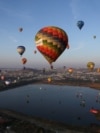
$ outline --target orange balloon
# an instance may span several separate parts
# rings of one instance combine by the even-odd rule
[[[97,72],[100,73],[100,68],[97,68]]]
[[[73,68],[69,68],[68,71],[71,75],[73,72]]]

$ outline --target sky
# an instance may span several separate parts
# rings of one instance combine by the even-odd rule
[[[100,32],[100,0],[0,0],[0,68],[20,68],[22,67],[21,58],[18,52],[17,51],[17,47],[21,45],[25,46],[26,50],[23,55],[23,57],[27,58],[27,60],[26,67],[35,68],[49,68],[50,65],[37,49],[36,47],[35,40],[35,36],[38,31],[42,28],[46,26],[56,26],[61,28],[67,33],[69,41],[69,44],[70,48],[65,50],[60,56],[53,64],[54,68],[60,67],[67,66],[65,67],[82,68],[86,68],[87,62],[91,61],[95,63],[95,67],[100,67],[100,36],[99,38]],[[80,20],[84,21],[84,25],[82,29],[80,30],[77,26],[77,21],[78,21]],[[19,32],[19,27],[23,27],[23,32]],[[34,50],[37,50],[36,54],[34,54]],[[95,34],[96,38],[94,39],[93,37]]]

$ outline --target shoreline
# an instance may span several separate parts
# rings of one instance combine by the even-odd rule
[[[50,82],[47,81],[47,79],[35,80],[31,79],[33,80],[26,81],[26,80],[11,84],[3,86],[1,87],[0,85],[0,91],[4,91],[12,89],[23,86],[31,84],[44,84],[55,85],[59,85],[64,86],[62,85],[72,86],[87,87],[88,87],[92,89],[100,90],[100,83],[90,82],[81,82],[77,80],[78,81],[67,81],[63,79],[64,80],[53,80]]]
[[[21,128],[22,125],[20,124],[27,124],[26,126],[28,125],[30,129],[30,125],[34,127],[34,125],[37,129],[41,129],[40,128],[44,130],[44,132],[39,132],[42,133],[46,133],[46,131],[51,133],[57,133],[55,132],[63,133],[61,132],[66,133],[91,133],[89,132],[94,133],[98,133],[98,132],[100,129],[100,127],[99,126],[94,124],[89,126],[78,126],[70,125],[55,121],[42,118],[39,117],[29,116],[22,113],[11,110],[5,109],[0,109],[0,115],[2,116],[8,120],[8,124],[10,122],[10,125],[9,125],[11,128],[12,129],[15,131],[17,130],[18,132],[16,133],[19,133],[19,129],[20,131],[23,130],[24,130],[25,133],[26,133],[25,130],[25,127]],[[32,133],[33,132],[33,128],[28,130],[30,130],[30,132],[28,133]],[[38,133],[37,131],[36,133]],[[10,118],[10,121],[9,120]]]

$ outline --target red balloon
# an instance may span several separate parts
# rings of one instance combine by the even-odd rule
[[[22,64],[26,64],[27,60],[26,58],[22,58]]]

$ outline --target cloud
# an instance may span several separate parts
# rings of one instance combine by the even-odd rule
[[[81,44],[76,47],[70,50],[73,51],[74,51],[82,49],[84,46],[82,42]]]
[[[78,9],[79,5],[79,1],[81,0],[71,0],[70,6],[71,8],[72,14],[75,20],[76,19],[79,17],[79,9],[78,11],[79,7]]]
[[[15,11],[8,8],[2,7],[0,7],[0,11],[3,12],[4,15],[4,13],[8,16],[15,17],[19,17],[17,18],[28,20],[28,21],[33,19],[33,18],[29,11],[25,10],[18,10],[16,11],[15,9]]]
[[[9,36],[9,39],[13,42],[15,43],[20,42],[13,36]]]

